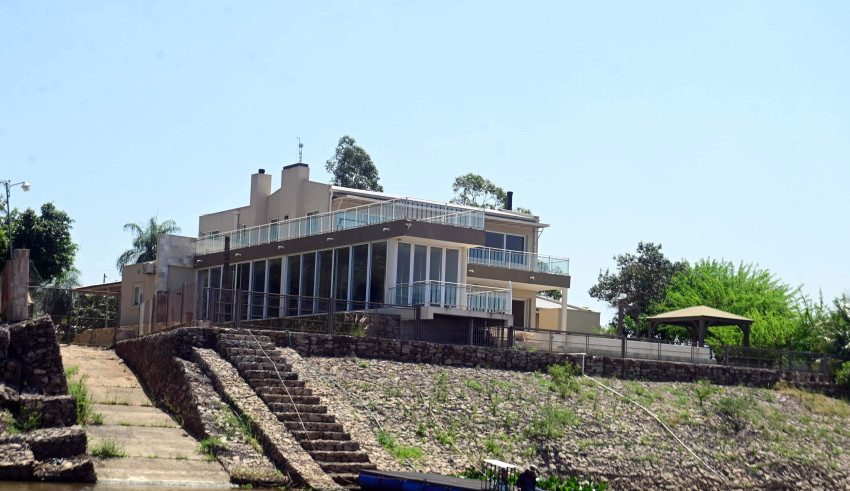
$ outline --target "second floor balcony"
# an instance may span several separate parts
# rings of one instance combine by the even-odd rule
[[[444,204],[419,201],[403,198],[395,200],[350,208],[227,232],[198,238],[196,245],[196,256],[224,251],[225,237],[230,237],[230,250],[286,240],[400,220],[415,220],[480,230],[484,229],[484,210],[472,210]]]
[[[483,247],[470,249],[468,256],[468,264],[478,264],[488,266],[532,272],[560,275],[569,275],[569,259],[535,253]]]

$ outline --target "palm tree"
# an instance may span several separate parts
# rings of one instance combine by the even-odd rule
[[[132,243],[133,248],[122,253],[117,260],[116,266],[120,274],[124,266],[133,263],[140,263],[155,260],[157,253],[157,243],[159,234],[166,234],[179,233],[181,230],[173,220],[166,220],[158,224],[158,216],[151,217],[145,228],[134,222],[128,223],[124,225],[124,230],[132,233],[134,237]]]

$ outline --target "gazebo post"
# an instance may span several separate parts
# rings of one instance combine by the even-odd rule
[[[743,343],[745,347],[750,347],[750,325],[742,325],[740,326],[744,334],[744,341]]]

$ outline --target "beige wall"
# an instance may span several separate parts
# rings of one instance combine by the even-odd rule
[[[158,238],[155,279],[156,292],[167,292],[180,287],[184,283],[193,283],[193,274],[196,238],[162,234]]]
[[[567,331],[579,333],[595,333],[599,332],[600,320],[600,312],[570,308],[567,313]],[[554,330],[559,330],[559,322],[562,309],[558,308],[547,308],[539,310],[537,314],[539,329]]]
[[[272,175],[256,173],[251,176],[251,187],[249,205],[220,212],[203,215],[199,218],[199,235],[213,231],[226,232],[238,229],[244,226],[249,228],[270,223],[273,218],[281,221],[305,216],[307,213],[317,211],[322,214],[330,210],[330,184],[309,181],[309,168],[304,163],[285,167],[281,172],[281,187],[272,193]]]
[[[135,285],[142,285],[143,291],[143,296],[142,301],[146,301],[155,295],[155,274],[142,274],[143,263],[125,266],[122,271],[120,318],[120,326],[137,326],[139,322],[139,318],[140,306],[133,306],[133,289]]]

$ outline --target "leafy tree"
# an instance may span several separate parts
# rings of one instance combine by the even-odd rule
[[[44,282],[53,282],[72,270],[75,255],[78,249],[78,245],[72,242],[70,233],[73,221],[65,212],[57,209],[53,203],[44,203],[40,209],[40,215],[30,208],[21,213],[16,209],[12,211],[12,220],[13,248],[29,248],[31,262]],[[2,238],[0,242],[0,256],[5,260],[9,254],[9,246],[5,231],[5,222],[4,220]]]
[[[704,305],[753,319],[751,330],[751,346],[765,348],[800,349],[809,348],[800,344],[801,338],[798,303],[800,288],[793,288],[777,279],[768,269],[760,269],[757,265],[741,263],[737,268],[731,261],[702,259],[692,266],[688,265],[673,277],[663,301],[658,301],[653,307],[654,312],[663,312],[700,305]],[[711,328],[706,336],[707,342],[734,345],[741,345],[744,335],[737,326],[717,326]],[[669,334],[684,334],[683,328],[661,326]]]
[[[477,174],[469,173],[455,178],[452,188],[455,195],[451,201],[453,203],[490,209],[497,209],[503,207],[507,196],[506,192],[491,181]]]
[[[144,227],[134,222],[128,223],[124,225],[124,230],[133,233],[132,248],[122,253],[118,258],[116,262],[116,266],[120,274],[126,264],[139,263],[155,260],[157,253],[157,245],[159,234],[168,234],[179,233],[181,230],[173,220],[166,220],[162,222],[158,222],[158,216],[155,215],[149,219],[148,223]]]
[[[362,147],[358,146],[353,138],[347,135],[340,138],[333,159],[326,161],[326,170],[333,175],[331,184],[350,188],[382,192],[383,188],[379,183],[378,171],[371,158]]]
[[[558,301],[561,301],[562,297],[562,293],[560,289],[555,289],[549,290],[539,292],[539,295],[545,297]]]
[[[833,300],[834,309],[828,312],[824,317],[817,330],[820,340],[819,347],[824,351],[841,360],[846,361],[850,361],[850,296],[846,294]]]
[[[641,316],[641,323],[645,323],[642,319],[652,306],[663,300],[674,275],[686,268],[683,262],[672,262],[663,255],[660,244],[639,242],[636,254],[627,253],[613,257],[617,264],[617,273],[612,273],[608,270],[599,273],[597,284],[590,288],[589,296],[607,302],[611,307],[618,308],[621,304],[626,308],[627,312]]]

